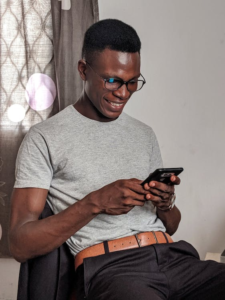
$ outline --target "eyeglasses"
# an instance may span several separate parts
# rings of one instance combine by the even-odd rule
[[[128,81],[123,81],[122,79],[112,78],[106,79],[101,76],[91,67],[90,62],[89,64],[86,60],[86,63],[96,75],[97,75],[104,81],[104,85],[107,90],[111,91],[115,91],[119,89],[125,84],[127,88],[128,91],[133,93],[134,92],[138,91],[143,87],[146,82],[146,81],[142,74],[139,76],[142,76],[143,79],[132,79]]]

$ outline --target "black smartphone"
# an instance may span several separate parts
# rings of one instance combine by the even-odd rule
[[[151,181],[156,181],[161,182],[167,184],[171,183],[172,184],[170,180],[170,177],[173,175],[177,176],[178,175],[183,171],[183,168],[159,168],[161,169],[157,169],[146,178],[141,184],[142,186],[146,183],[148,183]]]

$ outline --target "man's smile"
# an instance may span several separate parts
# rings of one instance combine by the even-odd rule
[[[104,98],[104,101],[105,99],[107,103],[110,104],[111,107],[118,109],[122,108],[125,104],[124,102],[122,103],[109,101],[109,100]]]

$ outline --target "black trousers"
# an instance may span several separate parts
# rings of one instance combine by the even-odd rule
[[[201,261],[197,252],[191,245],[183,241],[168,244],[157,244],[145,247],[109,253],[92,258],[85,258],[83,265],[79,266],[76,273],[76,282],[77,300],[85,299],[90,300],[158,300],[162,299],[209,300],[225,300],[225,264],[219,263],[212,261]]]

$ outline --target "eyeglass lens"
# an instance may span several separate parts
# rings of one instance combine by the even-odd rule
[[[123,81],[118,80],[111,78],[109,80],[105,81],[105,87],[109,90],[117,90],[123,85]],[[130,92],[134,92],[140,90],[142,87],[144,83],[144,81],[142,80],[137,80],[135,81],[131,81],[126,83],[127,88]]]

